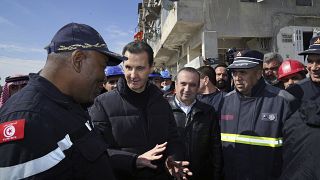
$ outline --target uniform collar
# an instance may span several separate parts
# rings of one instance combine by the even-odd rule
[[[31,73],[29,76],[30,77],[29,82],[30,85],[36,87],[34,88],[38,89],[45,95],[53,101],[63,105],[68,106],[72,104],[77,104],[72,97],[64,94],[53,84],[45,78],[41,76],[38,74]]]
[[[260,78],[257,83],[258,84],[254,85],[251,91],[251,95],[247,98],[253,97],[251,98],[255,97],[259,97],[264,88],[265,88],[266,84],[266,83],[263,78]],[[239,95],[241,95],[241,97],[247,97],[245,96],[244,96],[235,88]]]

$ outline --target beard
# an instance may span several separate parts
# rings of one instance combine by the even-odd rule
[[[228,88],[228,82],[223,79],[221,79],[216,82],[216,87],[219,89],[224,89]]]

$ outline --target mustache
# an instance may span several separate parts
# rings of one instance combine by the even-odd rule
[[[222,89],[226,88],[228,85],[228,81],[226,81],[223,79],[219,80],[216,82],[216,87]]]

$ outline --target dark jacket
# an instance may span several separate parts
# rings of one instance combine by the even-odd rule
[[[243,97],[236,89],[225,96],[221,112],[221,134],[224,162],[224,175],[226,180],[271,180],[276,179],[281,175],[282,161],[282,130],[284,121],[288,118],[291,113],[290,106],[293,96],[285,91],[267,84],[261,78],[253,88],[251,97]]]
[[[196,180],[220,180],[221,174],[222,165],[220,131],[219,123],[216,115],[212,107],[199,101],[196,101],[188,115],[185,114],[175,102],[175,97],[169,98],[169,100],[179,131],[179,133],[184,143],[186,148],[185,159],[190,162],[190,168],[194,175],[187,179]]]
[[[314,83],[308,78],[301,81],[287,90],[294,94],[299,100],[299,105],[298,109],[285,123],[283,131],[284,137],[284,148],[283,150],[284,158],[283,172],[280,180],[316,180],[320,179],[320,146],[319,142],[320,136],[320,88],[319,84]]]
[[[167,174],[164,165],[164,161],[168,155],[177,155],[176,152],[183,152],[183,145],[179,140],[176,124],[170,107],[167,101],[162,97],[162,93],[155,85],[148,83],[144,92],[140,93],[136,93],[130,90],[124,78],[119,79],[117,89],[101,95],[97,97],[93,106],[90,112],[95,127],[100,131],[108,145],[113,168],[118,179],[167,179]],[[168,141],[166,152],[160,161],[152,162],[159,167],[155,170],[148,168],[140,169],[136,169],[135,166],[137,156],[152,149],[156,144],[160,144]]]
[[[15,130],[11,138],[19,137],[19,133],[25,132],[23,139],[4,142],[0,143],[0,152],[2,155],[0,159],[0,179],[18,179],[22,178],[33,179],[114,179],[106,148],[106,144],[100,135],[94,132],[90,126],[89,117],[85,110],[70,97],[63,94],[52,84],[44,78],[38,75],[34,74],[30,76],[30,80],[27,86],[10,98],[0,110],[1,129],[5,122],[11,122]],[[26,123],[24,127],[18,127],[22,122]]]
[[[219,114],[223,101],[223,98],[227,93],[223,91],[219,91],[217,90],[216,92],[209,94],[199,94],[197,97],[198,100],[213,107],[214,107],[215,112]]]

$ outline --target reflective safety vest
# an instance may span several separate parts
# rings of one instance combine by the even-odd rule
[[[274,147],[278,147],[282,146],[282,138],[276,138],[264,137],[254,136],[235,134],[221,133],[221,140],[225,142],[229,142],[240,143],[244,144],[261,146]]]
[[[282,129],[284,120],[291,114],[290,108],[290,104],[292,96],[286,92],[278,88],[265,84],[263,80],[259,80],[258,84],[252,90],[252,97],[245,97],[235,90],[226,95],[221,110],[220,120],[221,126],[221,137],[223,149],[224,167],[224,172],[225,180],[265,180],[276,179],[281,175],[282,161]]]

